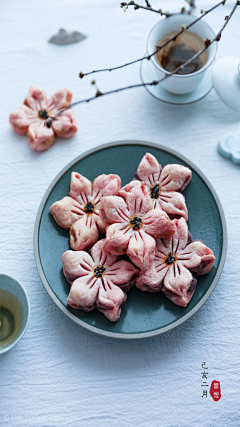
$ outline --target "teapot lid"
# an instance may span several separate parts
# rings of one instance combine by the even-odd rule
[[[217,60],[213,67],[212,72],[213,85],[219,97],[227,106],[236,111],[240,113],[240,59],[235,57],[224,57],[224,58]]]

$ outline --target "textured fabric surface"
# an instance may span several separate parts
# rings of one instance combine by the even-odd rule
[[[240,132],[240,115],[232,111],[221,102],[214,90],[200,102],[184,107],[164,104],[155,99],[143,88],[125,91],[78,106],[74,110],[79,130],[71,140],[58,139],[48,151],[40,153],[32,151],[25,136],[17,135],[8,124],[9,113],[22,104],[31,84],[44,89],[49,96],[59,88],[66,87],[72,90],[74,101],[93,95],[92,76],[79,80],[79,72],[121,64],[144,55],[148,32],[159,19],[157,14],[129,8],[125,14],[116,0],[101,1],[65,0],[19,1],[13,0],[1,2],[1,42],[0,157],[0,213],[0,272],[11,275],[22,283],[30,297],[31,313],[29,327],[24,336],[12,350],[0,357],[0,427],[79,427],[106,426],[141,427],[240,426],[239,392],[240,316],[239,239],[240,203],[239,198],[240,168],[219,155],[216,149],[219,139],[225,135]],[[105,143],[123,139],[137,139],[155,142],[172,148],[196,164],[211,182],[221,201],[226,218],[228,230],[228,252],[225,266],[218,284],[208,301],[194,316],[182,325],[166,334],[145,340],[123,341],[101,337],[85,330],[69,320],[53,303],[42,284],[35,265],[33,247],[34,224],[39,205],[50,183],[65,165],[87,150]],[[139,64],[115,72],[96,75],[97,85],[104,91],[140,81]],[[216,57],[239,56],[240,7],[223,34]],[[89,36],[82,42],[66,46],[56,46],[46,41],[61,28],[79,31]],[[217,32],[235,1],[230,0],[205,19]],[[222,397],[215,403],[209,394],[203,398],[203,381],[210,385],[213,380],[221,381]],[[158,2],[154,0],[152,6],[177,11],[183,2],[176,0]],[[197,0],[198,10],[215,5],[213,1]],[[202,378],[202,362],[209,370],[207,380]]]

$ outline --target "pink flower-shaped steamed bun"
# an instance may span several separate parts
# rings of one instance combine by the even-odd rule
[[[181,193],[187,186],[191,179],[192,174],[190,169],[184,166],[177,164],[169,164],[163,167],[159,163],[155,157],[151,153],[146,153],[142,159],[136,171],[136,178],[119,190],[119,195],[125,198],[133,189],[142,185],[143,181],[147,188],[149,194],[152,200],[154,209],[160,209],[166,212],[171,218],[183,216],[187,221],[188,217],[188,212],[184,197]]]
[[[125,291],[130,289],[139,273],[139,271],[129,261],[117,261],[118,256],[112,255],[107,255],[103,250],[104,240],[100,240],[94,245],[89,253],[82,251],[73,251],[69,250],[64,253],[62,257],[63,265],[63,271],[66,278],[71,285],[70,292],[67,299],[67,303],[73,308],[85,311],[93,311],[95,308],[104,314],[110,321],[115,322],[119,319],[121,312],[121,307],[127,298]]]
[[[50,208],[51,213],[59,226],[69,230],[70,234],[70,245],[72,249],[79,250],[87,250],[99,239],[99,231],[105,233],[106,224],[101,220],[99,213],[99,208],[101,197],[117,194],[121,186],[121,178],[117,175],[111,174],[107,175],[103,174],[99,176],[92,182],[77,172],[72,172],[71,176],[70,191],[69,195],[60,200],[55,202]]]
[[[185,218],[172,220],[176,228],[175,233],[171,237],[157,240],[157,242],[154,259],[149,270],[141,272],[137,280],[136,285],[141,291],[158,292],[162,290],[166,297],[178,306],[186,307],[193,295],[196,287],[197,281],[196,276],[202,275],[208,273],[211,269],[215,260],[215,257],[211,249],[206,246],[202,241],[192,241]]]
[[[175,233],[175,227],[165,212],[161,210],[156,210],[152,209],[152,202],[145,185],[143,183],[141,186],[133,189],[127,196],[125,201],[122,197],[114,196],[102,197],[100,204],[100,216],[103,222],[109,225],[106,230],[106,239],[104,249],[106,253],[116,255],[123,254],[127,254],[133,263],[142,270],[148,269],[153,259],[156,245],[156,238],[161,237],[168,237]]]
[[[58,114],[61,110],[69,106],[72,100],[72,92],[66,88],[58,90],[57,92],[48,99],[44,91],[33,86],[30,86],[29,92],[24,102],[24,104],[11,113],[9,119],[10,123],[15,131],[20,134],[28,134],[30,147],[34,150],[41,151],[49,149],[52,145],[56,136],[67,138],[71,138],[77,130],[76,122],[73,111],[68,109]],[[56,117],[56,119],[52,120],[50,126],[48,125],[51,117]]]

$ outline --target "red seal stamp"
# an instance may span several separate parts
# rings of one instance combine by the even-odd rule
[[[220,382],[215,380],[213,381],[212,381],[210,389],[210,394],[214,401],[218,401],[221,397],[221,393]]]

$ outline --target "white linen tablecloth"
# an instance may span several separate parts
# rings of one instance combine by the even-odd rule
[[[73,427],[112,426],[137,427],[240,426],[239,392],[240,314],[239,240],[240,202],[240,167],[221,157],[216,150],[219,139],[226,135],[240,132],[240,116],[222,103],[214,90],[199,102],[186,106],[171,106],[158,101],[143,88],[131,90],[101,98],[74,108],[79,130],[71,140],[58,139],[49,151],[40,153],[30,150],[27,137],[15,134],[8,122],[9,113],[22,104],[30,84],[44,88],[49,95],[59,88],[66,87],[73,91],[75,101],[95,94],[91,85],[92,75],[81,80],[77,77],[79,72],[121,64],[142,56],[145,51],[147,35],[159,18],[157,14],[129,8],[125,14],[116,0],[101,1],[65,0],[20,1],[13,0],[1,2],[1,54],[0,175],[1,179],[0,200],[0,273],[11,275],[22,283],[28,294],[31,306],[30,323],[25,335],[13,349],[0,357],[0,427]],[[105,338],[88,331],[71,322],[53,303],[42,284],[35,264],[33,248],[33,232],[36,215],[41,201],[49,185],[62,168],[79,155],[104,143],[125,139],[144,140],[162,144],[177,151],[196,164],[211,182],[222,204],[228,226],[228,252],[225,266],[218,284],[210,298],[200,310],[184,324],[168,333],[148,339],[128,341]],[[140,82],[139,64],[115,72],[96,75],[97,86],[102,91]],[[217,57],[240,56],[240,7],[226,29],[219,44]],[[61,28],[79,31],[89,36],[83,42],[65,46],[56,46],[46,41]],[[209,396],[203,397],[202,362],[208,369],[208,381],[217,380],[221,382],[222,396],[217,403]],[[205,19],[218,31],[235,2],[230,0]],[[184,2],[153,0],[152,6],[177,12]],[[197,0],[198,11],[213,6],[215,1]]]

